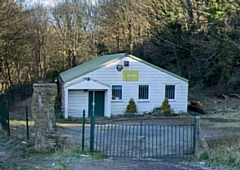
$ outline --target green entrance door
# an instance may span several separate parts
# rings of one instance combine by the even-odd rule
[[[104,114],[104,93],[106,92],[102,91],[89,91],[89,98],[88,107],[89,105],[88,113],[89,117],[92,116],[93,112],[94,109],[94,114],[96,116],[102,116],[103,118]],[[94,108],[93,107],[93,99],[95,104]]]

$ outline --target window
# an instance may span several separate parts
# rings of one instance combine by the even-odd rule
[[[129,61],[124,61],[124,66],[128,67],[129,65]]]
[[[120,85],[113,85],[112,88],[112,100],[122,100],[122,86]]]
[[[148,92],[149,94],[149,86],[147,85],[139,85],[138,99],[148,99],[149,95]]]
[[[166,85],[165,88],[165,98],[171,99],[175,99],[175,85]]]

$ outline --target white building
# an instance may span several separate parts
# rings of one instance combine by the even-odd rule
[[[83,111],[84,109],[86,112],[86,116],[91,116],[93,113],[97,116],[104,116],[109,117],[112,115],[119,115],[124,114],[130,98],[133,98],[137,106],[138,113],[150,112],[154,107],[160,107],[165,97],[168,98],[171,109],[173,109],[175,113],[187,112],[188,96],[188,80],[170,72],[160,68],[132,55],[121,53],[122,54],[117,54],[101,56],[85,63],[63,72],[60,75],[61,95],[63,111],[63,115],[65,118],[72,117],[82,117]]]

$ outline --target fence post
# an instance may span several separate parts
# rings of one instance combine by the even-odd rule
[[[4,110],[3,105],[4,104],[0,103],[0,115],[1,115],[0,119],[1,117],[0,122],[1,120],[0,124],[1,123],[3,127],[2,128],[4,129],[3,123],[4,119],[4,112],[3,108]]]
[[[27,137],[28,141],[29,139],[29,131],[28,118],[28,108],[26,104],[26,125]]]
[[[95,121],[95,117],[93,114],[91,117],[91,122],[90,137],[90,152],[93,153],[94,151],[94,135]]]
[[[7,126],[8,132],[8,136],[10,136],[10,124],[9,111],[9,106],[6,106],[7,122],[9,123],[7,124],[8,128]]]
[[[142,151],[143,153],[142,149],[143,151],[142,146],[142,138],[143,140],[142,131],[142,120],[141,118],[140,125],[140,140],[141,138],[140,143],[140,149],[141,147],[140,152],[140,158],[142,158]]]
[[[194,139],[194,153],[197,153],[199,149],[198,146],[199,146],[198,141],[199,143],[199,132],[200,120],[200,116],[196,116],[194,120],[194,128],[195,126],[194,132],[195,130]]]
[[[84,151],[84,147],[85,135],[85,110],[83,110],[83,114],[82,127],[82,151]]]
[[[205,140],[201,130],[200,123],[200,116],[197,116],[196,119],[196,130],[197,128],[196,133],[196,138],[197,144],[196,142],[197,149],[196,147],[196,152],[200,151],[199,150],[200,145],[202,146],[204,151],[207,155],[209,157],[210,155],[209,148],[207,143],[206,140]]]

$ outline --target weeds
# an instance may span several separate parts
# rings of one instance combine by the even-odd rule
[[[92,158],[97,160],[106,158],[106,155],[105,155],[101,153],[95,153],[97,154],[92,154],[91,157]]]
[[[226,134],[218,138],[211,139],[210,138],[207,142],[210,149],[217,149],[223,147],[230,147],[239,146],[240,148],[240,137],[237,135],[230,135]]]
[[[232,167],[236,167],[240,168],[240,145],[236,146],[224,146],[214,149],[211,151],[211,155],[209,160],[212,164],[216,165],[225,164],[223,165],[228,165]]]
[[[208,140],[207,142],[209,147],[210,153],[209,157],[203,150],[201,150],[195,155],[194,159],[202,161],[204,160],[208,166],[212,165],[217,166],[221,165],[225,165],[233,167],[240,168],[240,137],[236,135],[230,135],[226,134],[218,138]]]
[[[66,164],[60,161],[59,162],[60,167],[61,165],[61,170],[67,170],[67,168]]]
[[[82,123],[83,119],[81,118],[73,118],[75,119],[71,118],[66,119],[61,115],[56,115],[56,122],[59,123]]]

